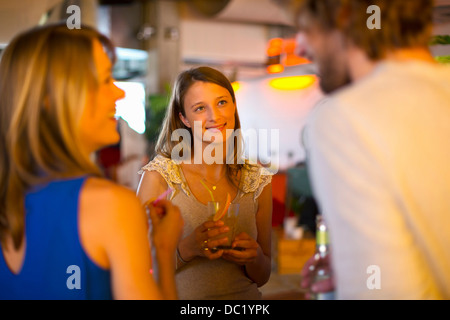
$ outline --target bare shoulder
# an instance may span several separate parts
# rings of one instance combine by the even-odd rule
[[[158,172],[156,171],[144,171],[141,178],[141,184],[143,183],[155,185],[160,186],[167,187],[167,183],[163,176]]]
[[[127,188],[109,180],[95,177],[90,177],[92,178],[87,179],[85,186],[85,192],[94,194],[97,196],[104,198],[111,198],[111,200],[117,199],[117,196],[119,199],[134,198],[136,197],[133,191]]]
[[[144,171],[139,184],[137,191],[137,195],[142,204],[159,196],[162,193],[169,187],[168,184],[164,178],[159,172],[155,171]]]
[[[112,213],[113,212],[119,212],[131,205],[135,205],[139,203],[134,192],[127,188],[102,178],[89,178],[86,183],[83,189],[83,196],[89,205],[89,208],[103,208],[100,211]]]
[[[109,261],[107,257],[106,246],[114,240],[114,236],[122,229],[132,228],[141,225],[145,226],[147,223],[144,211],[134,192],[113,182],[100,178],[91,177],[87,179],[80,196],[79,223],[81,241],[85,250],[92,259],[100,265],[104,267],[109,267]]]
[[[121,219],[119,218],[124,215],[130,216],[134,212],[143,210],[135,192],[125,187],[104,179],[98,178],[89,178],[86,182],[81,195],[81,209],[89,215],[90,220],[96,218],[102,220],[104,219],[111,220],[115,218]]]

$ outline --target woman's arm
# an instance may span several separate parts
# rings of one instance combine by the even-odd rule
[[[154,299],[171,298],[176,296],[176,287],[168,281],[161,284],[170,287],[159,288],[150,272],[151,264],[150,249],[147,236],[148,232],[148,224],[146,215],[141,204],[133,192],[105,180],[92,178],[87,180],[81,195],[80,208],[80,234],[83,247],[92,260],[102,267],[111,269],[111,274],[113,295],[115,299]],[[168,256],[161,256],[158,263],[165,266],[160,276],[169,279],[173,276],[174,271],[173,258],[181,230],[182,221],[178,211],[172,208],[168,215],[173,226],[172,232],[165,230],[167,239],[165,248]],[[166,293],[165,297],[162,292]]]
[[[156,260],[158,264],[158,281],[164,297],[167,299],[173,300],[177,299],[175,279],[175,251],[183,228],[180,213],[177,207],[172,205],[170,201],[162,200],[155,205],[150,204],[150,216],[153,227],[152,240],[156,250]]]
[[[242,251],[234,250],[227,250],[223,255],[225,259],[235,262],[244,266],[248,277],[254,281],[259,286],[264,285],[269,279],[271,271],[271,243],[272,221],[272,189],[270,183],[264,189],[258,200],[258,211],[256,214],[256,222],[258,233],[256,241],[244,232],[238,235],[233,243],[233,247],[237,247],[246,248]]]
[[[272,188],[270,183],[264,189],[259,198],[258,211],[256,215],[256,221],[258,232],[257,242],[259,246],[256,259],[250,262],[245,265],[247,275],[260,286],[264,285],[269,279],[271,271],[271,245],[272,223]]]

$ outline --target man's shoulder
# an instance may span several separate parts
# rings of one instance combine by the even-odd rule
[[[413,96],[423,96],[424,93],[422,89],[428,86],[439,86],[440,83],[450,81],[450,67],[424,61],[408,61],[404,62],[384,61],[377,65],[372,73],[356,82],[338,91],[334,96],[338,100],[346,103],[357,102],[361,102],[366,105],[381,100],[385,101],[391,98],[397,98],[404,95]]]
[[[323,98],[313,109],[307,118],[307,125],[319,123],[324,126],[341,119],[353,119],[357,118],[358,122],[371,123],[376,119],[384,119],[409,111],[412,105],[428,105],[430,100],[434,98],[438,100],[450,95],[450,85],[445,85],[450,82],[450,73],[447,68],[429,63],[418,62],[400,63],[384,62],[379,64],[371,74]]]
[[[372,73],[361,79],[340,89],[321,100],[317,105],[312,115],[312,119],[329,119],[338,115],[352,117],[358,114],[370,113],[381,107],[393,97],[398,96],[402,90],[408,90],[407,85],[404,85],[403,78],[409,77],[404,74],[398,74],[398,71],[387,68],[383,65],[379,65]]]

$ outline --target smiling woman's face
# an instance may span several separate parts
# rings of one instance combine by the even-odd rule
[[[91,153],[103,147],[117,143],[120,138],[117,128],[117,123],[115,116],[116,101],[124,98],[125,93],[114,84],[114,80],[112,76],[112,66],[109,58],[100,42],[96,40],[93,43],[93,56],[97,71],[99,84],[97,89],[91,88],[88,93],[84,110],[81,118],[80,125],[81,137],[87,152]]]
[[[185,117],[180,113],[179,115],[184,124],[193,130],[195,138],[200,138],[208,136],[213,136],[214,143],[218,143],[226,141],[227,137],[227,129],[235,130],[235,116],[236,106],[229,91],[225,88],[213,83],[197,81],[190,87],[185,96],[184,105]],[[201,122],[201,133],[193,129],[199,128]],[[195,126],[195,122],[199,123]],[[209,144],[210,142],[204,142]]]

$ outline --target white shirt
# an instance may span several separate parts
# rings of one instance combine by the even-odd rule
[[[338,299],[450,299],[450,68],[425,62],[386,62],[380,64],[372,74],[351,86],[336,93],[314,109],[307,123],[305,133],[309,171],[315,195],[330,229],[333,267]]]

